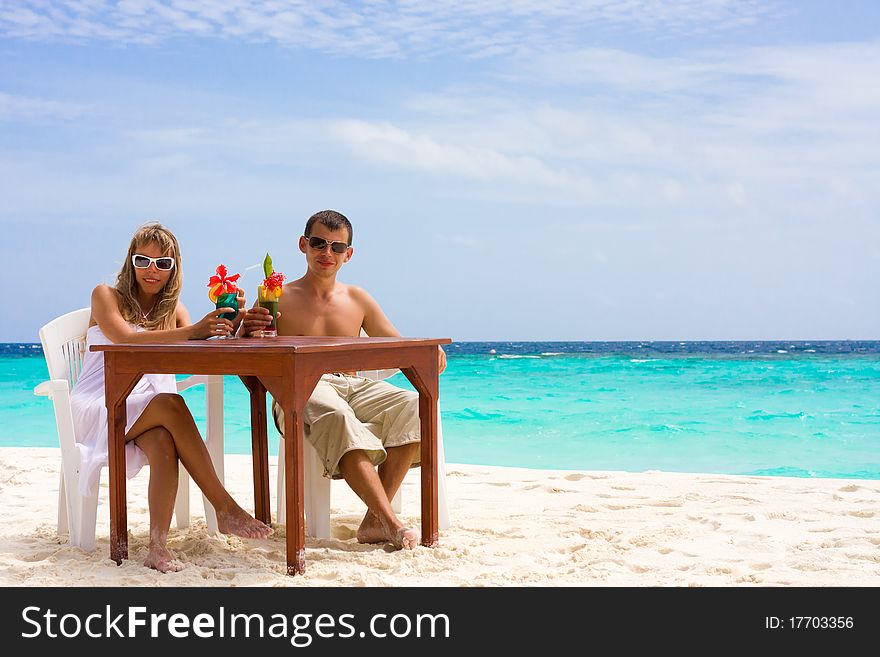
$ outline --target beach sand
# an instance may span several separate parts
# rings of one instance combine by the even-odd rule
[[[146,499],[147,469],[128,482],[128,515],[130,559],[118,567],[109,558],[107,488],[107,470],[103,472],[95,552],[84,553],[56,535],[57,488],[60,459],[58,449],[0,448],[0,585],[9,586],[599,586],[880,586],[880,481],[785,478],[702,474],[551,471],[448,464],[447,486],[452,527],[440,533],[440,547],[390,553],[384,546],[359,545],[354,538],[364,507],[342,481],[332,483],[332,539],[306,541],[306,576],[286,577],[283,526],[267,541],[207,535],[200,495],[192,485],[192,525],[185,531],[172,526],[169,547],[187,565],[183,572],[161,575],[142,566],[149,532]],[[249,456],[226,455],[226,486],[244,507],[252,510],[253,492]],[[418,527],[418,470],[413,470],[404,483],[403,521]],[[275,457],[270,460],[274,512]]]

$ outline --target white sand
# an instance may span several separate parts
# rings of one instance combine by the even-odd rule
[[[179,532],[173,524],[169,547],[187,566],[181,573],[161,575],[142,566],[149,531],[146,501],[147,469],[128,483],[129,560],[118,568],[109,558],[106,468],[103,473],[97,549],[88,555],[55,535],[59,455],[56,449],[1,448],[0,453],[0,585],[269,586],[494,586],[517,585],[708,586],[769,585],[802,586],[880,586],[880,481],[751,477],[698,474],[547,471],[450,464],[447,481],[452,527],[441,533],[439,548],[399,552],[357,543],[353,536],[364,510],[344,482],[333,482],[332,540],[306,540],[306,576],[286,577],[283,528],[267,541],[207,535],[200,493],[192,486],[192,527]],[[227,486],[241,504],[252,511],[250,457],[226,456]],[[404,485],[404,520],[418,527],[418,471],[411,471]],[[274,510],[275,458],[270,467]]]

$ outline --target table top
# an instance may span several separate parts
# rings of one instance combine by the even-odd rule
[[[353,348],[384,349],[391,349],[412,346],[436,346],[452,343],[450,338],[363,337],[337,336],[283,336],[272,338],[249,338],[190,340],[176,340],[158,343],[123,343],[92,345],[90,351],[118,352],[195,352],[206,350],[219,353],[257,350],[261,353],[305,353],[349,350]]]

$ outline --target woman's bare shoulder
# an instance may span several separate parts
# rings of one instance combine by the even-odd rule
[[[178,299],[178,300],[175,312],[175,327],[183,327],[191,325],[191,320],[187,309],[182,300]]]
[[[115,287],[105,284],[99,284],[93,289],[91,297],[91,314],[89,322],[90,327],[98,324],[98,317],[107,317],[120,312],[119,308],[121,296]]]
[[[119,293],[114,286],[106,284],[99,284],[93,289],[91,297],[93,303],[96,301],[106,303],[118,304],[120,297]]]

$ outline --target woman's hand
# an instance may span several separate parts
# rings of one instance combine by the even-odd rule
[[[213,310],[200,320],[189,327],[190,331],[189,339],[205,339],[210,337],[230,335],[234,329],[233,322],[220,316],[226,313],[233,312],[233,308],[226,307]]]
[[[245,292],[241,287],[237,287],[236,294],[236,299],[238,310],[236,317],[233,321],[233,332],[237,333],[244,317],[246,303]]]

